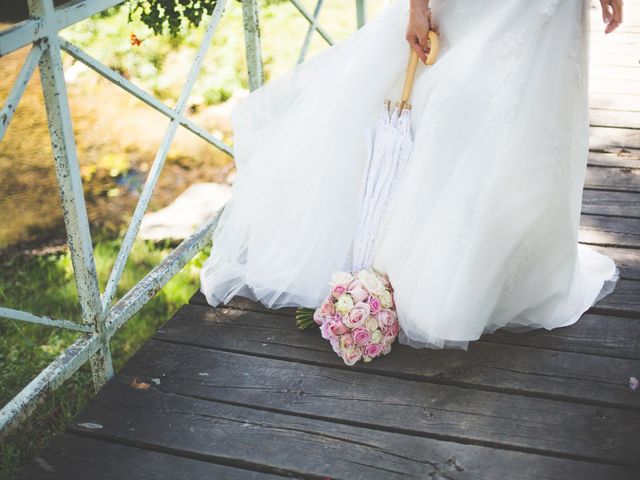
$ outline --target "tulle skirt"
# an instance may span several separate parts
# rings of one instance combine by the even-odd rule
[[[516,331],[566,326],[575,322],[593,304],[613,290],[620,273],[612,259],[577,241],[588,150],[588,44],[589,6],[587,0],[432,0],[430,4],[440,29],[441,51],[433,67],[419,64],[410,101],[414,146],[409,163],[384,211],[383,223],[375,239],[373,268],[388,274],[395,292],[401,342],[417,347],[468,349],[468,342],[499,328]],[[357,32],[249,94],[231,112],[237,173],[231,197],[212,236],[212,250],[201,271],[201,291],[213,307],[239,294],[273,308],[288,306],[317,307],[327,297],[332,272],[351,269],[353,238],[358,217],[359,194],[367,158],[366,134],[376,125],[385,99],[399,99],[410,53],[405,37],[410,0],[394,0]]]

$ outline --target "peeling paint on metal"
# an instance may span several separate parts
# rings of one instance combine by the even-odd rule
[[[261,47],[258,8],[256,0],[246,0],[242,2],[245,45],[245,52],[248,71],[249,85],[251,91],[255,90],[261,86],[264,82],[263,64],[261,56]]]

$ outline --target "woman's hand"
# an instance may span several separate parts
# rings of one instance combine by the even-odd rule
[[[600,0],[602,11],[603,20],[606,25],[605,34],[611,33],[613,31],[622,23],[623,17],[623,0]]]
[[[431,18],[431,12],[428,6],[428,1],[419,1],[412,2],[410,10],[409,20],[406,32],[406,39],[423,63],[425,63],[427,58],[427,54],[429,50],[428,37],[427,37],[429,30],[433,30],[437,32],[437,27]]]

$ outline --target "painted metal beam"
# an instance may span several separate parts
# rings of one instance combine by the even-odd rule
[[[308,11],[298,0],[289,0],[310,24],[314,25],[314,19],[312,15]],[[321,25],[317,24],[315,28],[324,40],[330,45],[334,45],[334,42],[331,37]]]
[[[366,13],[365,0],[356,0],[357,22],[357,27],[358,29],[362,27],[366,22]]]
[[[74,321],[53,319],[46,316],[37,316],[30,313],[5,307],[0,307],[0,317],[33,323],[49,326],[63,328],[69,330],[91,333],[93,332],[93,327],[88,324],[81,324]]]
[[[117,72],[95,59],[75,45],[64,39],[59,38],[61,48],[70,55],[116,85],[172,120],[177,120],[179,124],[204,140],[228,154],[233,156],[232,148],[224,142],[214,137],[201,127],[172,108],[163,103],[156,98],[137,86]]]
[[[123,3],[123,0],[75,0],[53,10],[51,17],[47,19],[54,27],[58,31],[113,6]],[[48,36],[43,20],[39,18],[31,18],[13,26],[0,32],[0,57]]]
[[[0,410],[0,440],[18,427],[24,419],[30,415],[35,409],[40,404],[47,398],[49,394],[75,373],[99,348],[99,338],[95,335],[86,335],[76,341],[57,357]]]
[[[0,112],[0,140],[1,142],[19,102],[37,66],[43,52],[43,48],[41,45],[45,40],[33,45],[29,52],[8,96]]]
[[[176,118],[170,121],[161,144],[152,165],[124,239],[102,297],[102,310],[106,313],[109,308],[114,297],[128,257],[136,237],[144,214],[164,164],[168,152],[179,124]],[[226,0],[219,0],[213,11],[202,41],[193,62],[175,110],[178,115],[183,115],[194,84],[209,46],[226,4]]]
[[[250,91],[254,91],[264,84],[264,75],[261,48],[259,20],[259,12],[256,0],[246,0],[242,2],[243,14],[243,21],[245,45],[245,51]]]
[[[306,56],[311,40],[313,36],[313,33],[317,31],[318,19],[324,0],[318,0],[315,7],[313,15],[313,22],[309,26],[306,34],[305,39],[298,58],[296,63],[299,64],[303,62]]]
[[[195,254],[204,248],[211,239],[211,235],[218,223],[225,207],[224,206],[206,221],[189,237],[182,242],[159,264],[118,301],[109,311],[106,322],[109,335],[113,335],[125,322],[142,308],[150,298],[154,296],[174,275],[182,269]]]
[[[70,251],[83,322],[92,326],[99,338],[100,350],[90,358],[95,389],[99,389],[108,379],[113,377],[113,370],[109,348],[109,340],[104,331],[104,316],[101,311],[100,295],[90,230],[75,142],[59,44],[57,26],[49,20],[54,16],[53,0],[28,0],[31,17],[43,19],[49,47],[43,52],[39,62],[39,71],[45,103],[58,185],[61,198],[68,245]]]

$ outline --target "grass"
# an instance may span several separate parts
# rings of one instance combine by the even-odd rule
[[[9,307],[58,318],[79,321],[80,316],[70,256],[68,250],[59,253],[36,256],[21,256],[8,259],[0,267],[0,303]],[[0,479],[10,478],[22,464],[35,455],[55,432],[61,431],[94,394],[89,364],[85,364],[41,405],[18,431],[0,445]],[[4,366],[0,371],[0,398],[3,404],[9,400],[78,337],[77,333],[59,329],[0,318],[0,364]],[[145,341],[185,303],[198,288],[200,267],[209,254],[209,245],[193,259],[155,296],[128,322],[115,334],[110,343],[115,371],[119,370]],[[157,245],[151,242],[141,241],[135,243],[118,291],[120,297],[163,259],[172,250],[169,244]],[[105,285],[120,246],[120,241],[107,239],[97,242],[94,251],[101,288]]]

